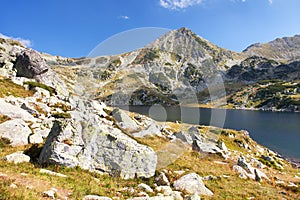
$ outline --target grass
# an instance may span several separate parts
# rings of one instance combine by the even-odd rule
[[[68,168],[55,165],[50,165],[42,166],[36,163],[13,164],[0,160],[0,172],[9,175],[5,178],[0,176],[0,199],[42,199],[42,192],[53,187],[59,190],[57,198],[62,198],[70,192],[69,199],[82,199],[85,195],[92,194],[111,197],[118,197],[121,199],[126,199],[138,195],[137,185],[143,182],[153,187],[154,182],[154,178],[146,179],[139,179],[123,180],[119,178],[87,171],[77,167],[73,168]],[[178,179],[181,176],[173,172],[179,170],[184,170],[185,174],[195,172],[202,176],[212,175],[219,178],[208,181],[204,181],[206,186],[213,191],[214,196],[210,197],[201,196],[201,199],[246,199],[252,197],[256,199],[300,199],[300,194],[298,188],[291,188],[284,185],[273,185],[273,183],[267,181],[259,182],[248,180],[240,179],[237,173],[232,171],[232,167],[237,161],[233,159],[224,160],[221,156],[215,155],[201,154],[186,148],[176,160],[156,172],[157,175],[164,169],[168,178],[172,182]],[[226,146],[237,150],[241,154],[246,154],[246,151],[239,147],[233,140],[238,138],[244,142],[249,142],[251,147],[256,145],[243,134],[237,131],[229,130],[223,130],[212,127],[206,127],[200,127],[201,132],[209,132],[213,134],[219,134],[219,139],[225,142]],[[4,143],[0,148],[0,158],[16,151],[24,151],[33,158],[37,158],[40,151],[43,145],[29,145],[21,147],[10,147]],[[291,167],[285,163],[285,170],[280,172],[274,169],[265,170],[271,179],[275,176],[287,182],[293,182],[300,186],[300,182],[293,178],[300,171]],[[151,146],[157,153],[170,144],[168,139],[160,138],[156,136],[138,139],[139,142]],[[67,178],[56,177],[38,173],[41,167],[67,175]],[[183,128],[184,124],[168,123],[171,125],[170,130],[175,131]],[[19,187],[15,189],[9,187],[12,182]],[[129,187],[135,189],[133,193],[125,189]],[[21,173],[26,173],[28,176],[21,176]],[[217,163],[213,161],[223,162],[224,164]],[[234,138],[227,137],[234,134]],[[224,178],[223,174],[229,177]]]
[[[23,83],[26,84],[29,86],[29,90],[34,91],[36,87],[38,87],[49,91],[51,95],[56,94],[56,93],[55,89],[49,86],[42,83],[32,81],[28,81],[28,82]]]
[[[16,84],[11,81],[11,79],[1,78],[0,79],[0,98],[2,98],[6,97],[10,95],[17,97],[26,97],[34,95],[32,91],[28,91],[22,86]]]
[[[0,124],[6,121],[10,120],[11,119],[7,116],[3,115],[0,114]]]
[[[70,113],[64,113],[66,112],[61,113],[57,112],[56,113],[52,113],[52,116],[55,118],[67,118],[67,119],[71,118],[71,117]]]

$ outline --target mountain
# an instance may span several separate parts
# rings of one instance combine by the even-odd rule
[[[61,72],[64,72],[60,66],[70,66],[65,74],[66,81],[81,82],[81,91],[84,91],[85,95],[104,100],[111,105],[125,105],[182,104],[194,104],[205,103],[226,98],[231,100],[236,98],[232,97],[242,87],[249,87],[249,85],[265,80],[295,81],[299,80],[300,74],[299,62],[296,58],[300,48],[298,48],[298,36],[288,38],[278,39],[267,44],[257,45],[253,45],[241,53],[229,51],[214,44],[202,38],[186,28],[179,28],[181,29],[171,31],[160,37],[143,48],[120,55],[106,56],[94,58],[85,58],[73,60],[62,59],[54,61],[47,60]],[[216,106],[227,105],[226,101],[222,100]],[[74,70],[74,74],[68,78],[70,72],[70,68]],[[234,101],[235,108],[240,105]],[[268,46],[272,46],[273,50],[269,50]],[[290,102],[299,101],[297,98]],[[70,82],[70,86],[75,85]],[[256,51],[258,55],[254,55]],[[298,97],[294,95],[293,98]]]
[[[262,44],[258,43],[251,45],[242,52],[248,56],[259,56],[279,61],[291,62],[293,61],[300,60],[300,35],[296,35],[292,37],[288,37],[278,38],[270,42]]]
[[[143,48],[119,55],[103,56],[92,58],[65,58],[42,54],[48,65],[59,74],[61,79],[65,81],[70,91],[87,98],[101,99],[110,105],[143,105],[164,104],[168,105],[185,104],[204,104],[211,103],[210,105],[216,107],[223,106],[228,107],[227,99],[230,103],[230,107],[240,108],[245,107],[253,109],[278,109],[299,110],[298,106],[299,98],[296,88],[292,95],[282,90],[280,98],[274,93],[272,97],[260,96],[262,104],[242,103],[237,102],[240,97],[235,96],[239,91],[248,90],[254,84],[259,84],[260,82],[281,81],[281,85],[285,83],[297,85],[300,79],[299,42],[299,36],[280,38],[265,44],[254,44],[241,53],[231,51],[220,47],[197,35],[187,28],[182,28],[168,32]]]

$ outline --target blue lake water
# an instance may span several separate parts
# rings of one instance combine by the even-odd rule
[[[277,152],[286,157],[300,159],[300,113],[282,112],[253,111],[249,110],[236,110],[216,109],[196,108],[172,106],[168,107],[154,106],[132,106],[128,107],[121,107],[121,108],[142,114],[147,115],[159,121],[179,121],[194,124],[209,125],[239,130],[247,130],[252,138],[259,143]]]

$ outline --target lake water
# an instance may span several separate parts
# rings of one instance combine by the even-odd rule
[[[155,106],[131,106],[129,107],[121,107],[121,108],[142,114],[150,116],[150,117],[159,121],[179,121],[194,124],[209,125],[239,130],[247,130],[252,138],[259,143],[277,152],[286,157],[300,160],[300,113],[282,112],[253,111],[249,110],[236,110],[214,109],[182,107],[173,106],[169,107]]]

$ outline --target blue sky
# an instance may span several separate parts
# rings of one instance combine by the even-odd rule
[[[101,42],[115,34],[131,29],[145,27],[158,27],[170,29],[177,29],[181,27],[187,27],[199,35],[222,47],[236,51],[241,51],[252,43],[269,41],[278,37],[289,36],[300,34],[300,0],[294,0],[173,0],[60,0],[50,0],[46,1],[36,0],[1,0],[0,33],[5,36],[22,39],[28,45],[37,50],[55,55],[71,57],[78,57],[85,56]]]

